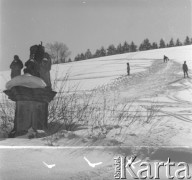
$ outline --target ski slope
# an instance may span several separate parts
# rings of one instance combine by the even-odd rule
[[[190,46],[185,46],[153,50],[138,52],[121,54],[119,55],[108,56],[104,57],[81,61],[68,63],[64,64],[54,65],[52,66],[51,75],[52,81],[56,80],[61,83],[67,73],[69,76],[68,82],[68,86],[73,87],[78,85],[77,90],[81,91],[94,89],[105,84],[111,83],[117,78],[126,75],[126,63],[129,62],[131,69],[131,74],[133,74],[144,71],[151,65],[154,60],[162,60],[164,55],[168,56],[169,58],[182,64],[186,60],[190,70],[192,67],[192,45],[188,45]],[[10,80],[10,71],[0,71],[0,91],[5,90],[5,86],[6,82]]]
[[[160,112],[158,118],[160,124],[154,128],[150,136],[145,135],[150,131],[143,125],[134,124],[128,128],[122,125],[121,135],[126,137],[123,143],[128,147],[142,147],[140,146],[158,148],[162,146],[164,155],[167,147],[172,155],[179,158],[184,157],[181,161],[187,160],[191,169],[191,154],[186,152],[192,149],[181,151],[182,147],[192,147],[192,78],[183,79],[182,64],[186,59],[189,69],[189,76],[191,76],[192,64],[192,46],[186,46],[124,54],[64,64],[52,67],[51,74],[53,80],[57,71],[58,73],[58,80],[62,81],[66,73],[70,73],[69,82],[72,85],[79,83],[78,90],[90,90],[104,84],[111,83],[117,78],[126,75],[126,63],[129,62],[131,66],[131,75],[121,87],[117,87],[120,93],[119,101],[125,101],[129,104],[129,97],[136,97],[135,105],[150,105],[154,101],[160,108]],[[52,179],[57,179],[58,176],[68,179],[73,176],[76,179],[81,179],[96,177],[105,175],[107,179],[113,179],[114,168],[110,169],[114,163],[113,158],[115,153],[120,152],[111,148],[121,148],[123,153],[127,152],[131,149],[124,150],[121,145],[117,144],[109,145],[106,138],[99,141],[104,148],[85,149],[91,145],[86,143],[84,138],[87,130],[83,129],[75,132],[79,134],[71,139],[64,137],[56,148],[37,148],[45,145],[45,141],[40,138],[29,139],[25,137],[9,138],[1,140],[0,146],[7,146],[7,149],[2,149],[0,153],[1,160],[3,165],[0,169],[2,176],[12,180],[16,173],[7,173],[11,171],[14,172],[19,160],[21,160],[20,166],[16,168],[18,172],[21,172],[17,178],[28,177],[28,173],[24,173],[29,169],[33,169],[33,177],[45,179],[52,177]],[[83,158],[85,154],[91,162],[98,162],[102,161],[103,163],[99,168],[91,169]],[[10,71],[1,72],[1,85],[9,79]],[[43,162],[50,164],[56,164],[56,167],[49,171],[54,173],[46,173],[48,169],[44,166]],[[143,150],[143,154],[148,158],[155,152],[149,152],[150,149]],[[163,63],[163,55],[166,55],[172,60],[167,63]],[[156,60],[151,71],[144,71],[153,65],[151,64]],[[10,146],[16,148],[13,146],[22,146],[17,149],[8,149]],[[74,162],[81,164],[81,166],[74,166]],[[111,138],[114,137],[114,133],[111,133]],[[78,143],[85,147],[84,150]],[[174,151],[180,149],[176,154]],[[162,152],[158,157],[162,157]],[[5,88],[1,86],[2,90]],[[77,148],[75,149],[74,143]]]

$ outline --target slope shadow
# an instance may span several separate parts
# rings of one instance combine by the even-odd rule
[[[178,82],[184,79],[182,78],[180,78],[178,79],[168,83],[168,85],[170,85]]]

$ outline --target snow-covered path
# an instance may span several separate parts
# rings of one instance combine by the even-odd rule
[[[124,78],[116,87],[120,94],[122,101],[129,102],[133,99],[139,105],[146,105],[150,106],[152,103],[160,107],[160,113],[159,115],[160,119],[166,120],[166,123],[161,127],[158,128],[161,129],[161,133],[159,133],[159,141],[164,139],[164,143],[172,145],[177,145],[192,146],[192,131],[191,133],[192,125],[192,78],[183,78],[183,73],[180,64],[171,59],[168,63],[163,63],[157,60],[151,67],[148,71],[142,72],[132,76]]]

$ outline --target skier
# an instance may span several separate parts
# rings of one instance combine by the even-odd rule
[[[130,75],[130,66],[128,62],[127,65],[127,74]]]
[[[11,72],[11,79],[17,76],[21,75],[21,69],[23,68],[23,64],[21,60],[20,60],[18,55],[16,55],[15,54],[14,59],[11,64],[10,66]]]
[[[186,63],[186,61],[184,61],[183,67],[184,77],[184,79],[186,74],[188,76],[186,77],[190,77],[188,75],[188,67]]]
[[[168,57],[164,55],[164,62],[166,62],[170,59]]]

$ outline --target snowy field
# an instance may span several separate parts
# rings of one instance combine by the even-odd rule
[[[62,81],[66,73],[69,72],[69,82],[71,86],[79,84],[78,91],[90,90],[97,87],[105,85],[107,87],[105,93],[107,97],[113,99],[112,92],[118,92],[118,101],[123,105],[134,99],[134,106],[145,107],[149,107],[153,103],[161,109],[156,117],[156,125],[152,122],[144,124],[134,124],[127,128],[126,121],[121,124],[117,124],[122,127],[113,127],[108,135],[104,138],[93,139],[87,138],[85,129],[81,129],[74,132],[68,132],[64,131],[64,138],[58,141],[56,147],[47,148],[46,141],[41,138],[37,138],[30,140],[25,136],[12,139],[1,139],[0,145],[5,148],[0,150],[0,168],[0,178],[5,179],[62,179],[92,179],[97,180],[104,179],[109,180],[114,179],[114,156],[118,154],[130,156],[136,153],[139,160],[150,160],[150,162],[157,160],[165,162],[169,156],[173,162],[179,162],[183,161],[188,163],[192,172],[192,155],[191,153],[192,143],[192,45],[186,46],[138,52],[112,56],[70,63],[52,67],[51,75],[53,79],[57,71],[58,73],[57,80]],[[4,85],[9,78],[10,72],[1,72],[1,90],[4,90]],[[189,78],[184,79],[182,69],[183,61],[186,61],[189,69]],[[92,162],[102,162],[102,164],[94,168],[89,166],[83,157],[87,157]],[[129,62],[131,67],[131,75],[126,77],[126,63]],[[48,169],[43,162],[56,165],[52,169]],[[141,122],[146,116],[142,110],[139,113]],[[170,61],[163,63],[163,55],[169,56]],[[166,179],[164,170],[161,169],[162,179]],[[116,130],[121,133],[115,134]],[[97,95],[100,98],[101,93]],[[139,168],[137,164],[135,169]]]
[[[135,106],[140,106],[145,105],[150,106],[150,104],[154,102],[161,108],[161,112],[160,116],[168,120],[169,124],[169,127],[174,126],[179,128],[182,124],[181,130],[185,126],[190,128],[192,119],[192,82],[191,78],[192,62],[192,45],[185,46],[161,49],[117,55],[94,59],[58,65],[53,65],[51,73],[52,79],[54,81],[56,73],[57,81],[62,83],[62,82],[67,72],[69,75],[68,84],[70,87],[78,84],[78,91],[90,90],[104,85],[108,97],[113,99],[111,92],[114,91],[118,92],[118,98],[119,102],[124,103],[131,102],[134,98]],[[190,142],[192,142],[192,136],[186,136],[188,131],[181,131],[177,135],[179,139],[174,136],[172,143],[175,145],[186,145]],[[0,73],[1,81],[1,91],[4,91],[5,80],[9,80],[10,71],[5,71]],[[183,79],[182,65],[184,61],[187,61],[190,78]],[[131,76],[126,76],[126,63],[129,62],[131,67]],[[168,56],[170,60],[168,63],[163,63],[163,57],[164,55]],[[102,99],[99,94],[98,93],[98,98]],[[133,126],[134,134],[136,131]],[[141,132],[140,128],[138,132]]]
[[[54,80],[56,75],[59,81],[62,81],[66,73],[70,74],[69,75],[69,82],[68,80],[70,86],[74,86],[78,84],[78,90],[90,90],[96,88],[105,84],[111,83],[117,78],[126,75],[126,63],[129,62],[131,67],[131,75],[139,72],[144,71],[149,67],[154,60],[162,60],[163,56],[165,55],[174,60],[182,64],[185,59],[190,69],[192,68],[192,46],[183,46],[181,47],[168,48],[162,49],[154,50],[139,52],[129,53],[118,55],[104,57],[93,59],[70,63],[57,65],[53,65],[51,72],[52,81]],[[10,71],[0,71],[0,91],[2,92],[5,88],[6,82],[10,80]]]

